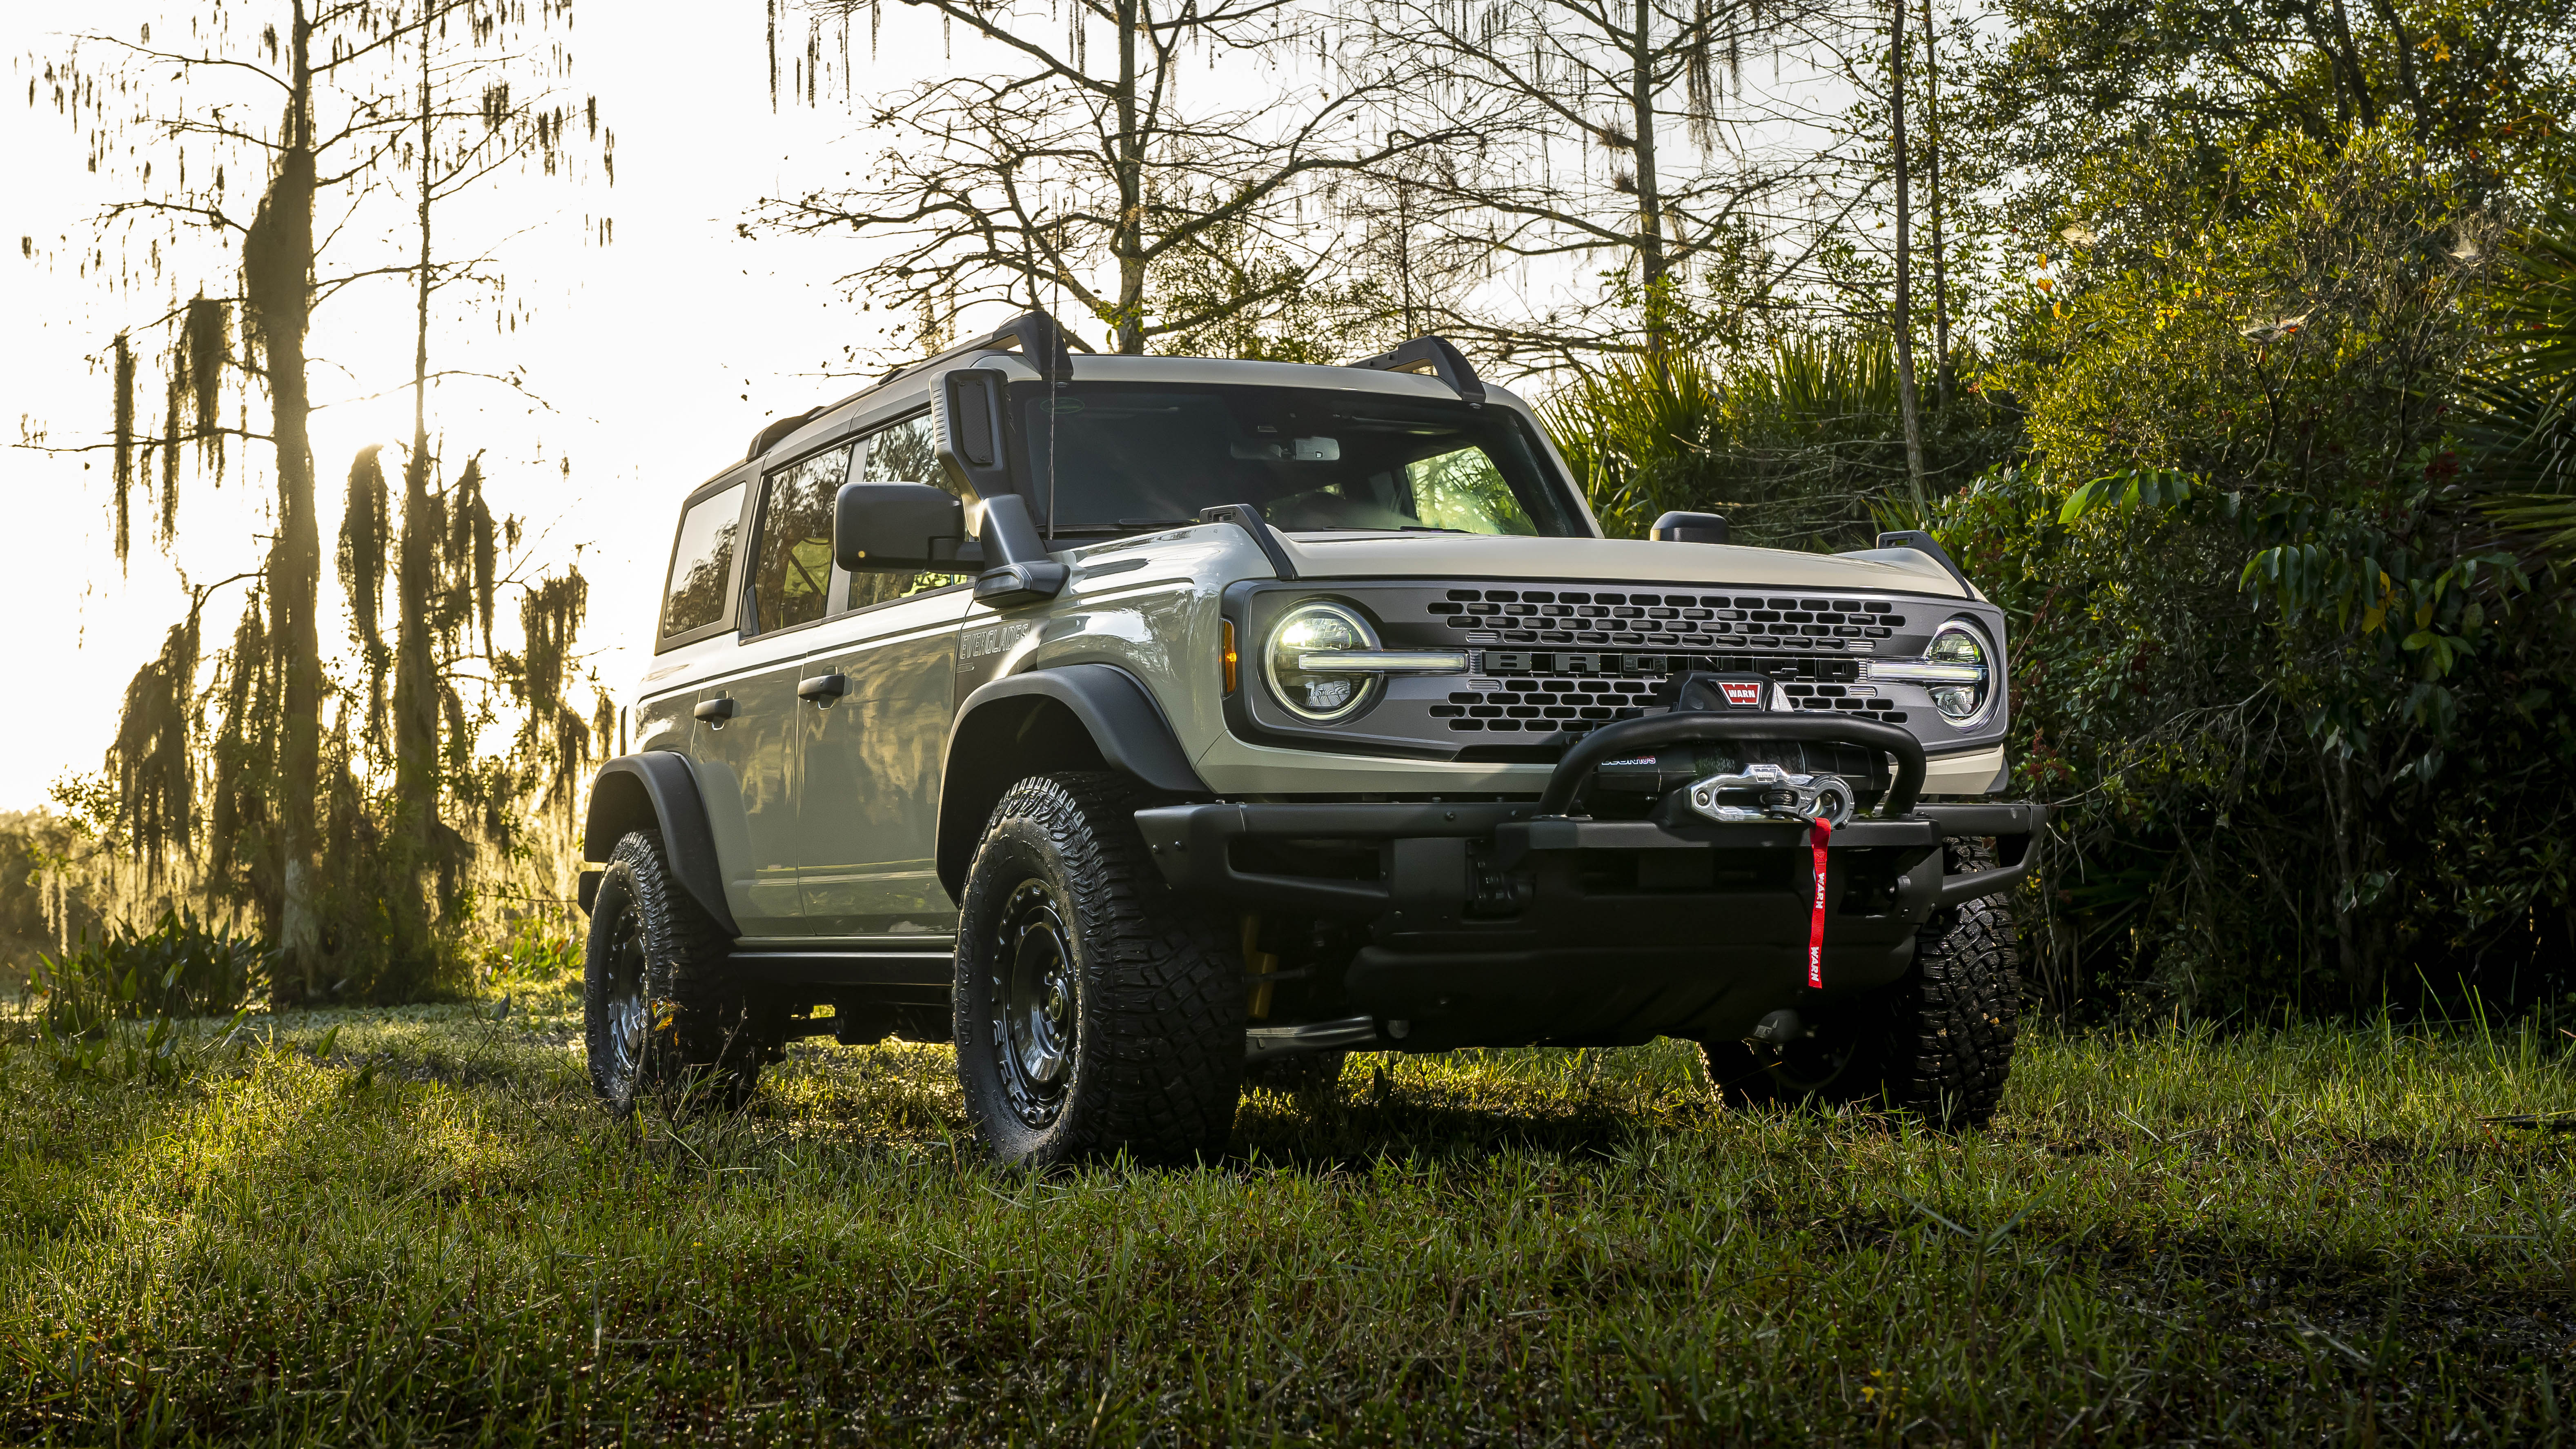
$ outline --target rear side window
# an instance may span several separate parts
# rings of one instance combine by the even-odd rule
[[[661,633],[667,638],[716,623],[725,614],[726,590],[733,566],[742,501],[742,488],[738,485],[715,494],[688,508],[682,519],[667,585]]]
[[[810,457],[770,475],[762,508],[754,590],[757,633],[816,621],[824,617],[832,566],[832,517],[838,488],[850,479],[851,446],[845,445]]]

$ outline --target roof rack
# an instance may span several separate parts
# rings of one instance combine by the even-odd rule
[[[1048,381],[1059,382],[1071,380],[1071,355],[1061,326],[1047,312],[1033,309],[991,331],[925,359],[899,366],[852,397],[862,396],[910,374],[974,353],[1016,348],[1020,355]],[[799,414],[773,420],[756,433],[745,459],[757,459],[773,445],[818,415],[851,399],[820,405]]]
[[[1054,382],[1070,381],[1072,372],[1071,355],[1064,331],[1054,318],[1044,310],[1032,310],[1008,321],[996,329],[923,360],[901,366],[889,373],[879,386],[915,372],[973,353],[1015,349],[1044,379]]]
[[[793,432],[824,411],[824,405],[818,405],[799,414],[774,419],[756,432],[745,456],[746,461],[757,460],[776,442]]]
[[[1404,342],[1388,352],[1349,364],[1354,367],[1432,375],[1449,386],[1470,406],[1481,407],[1485,400],[1485,389],[1469,362],[1452,343],[1439,335],[1424,335]]]

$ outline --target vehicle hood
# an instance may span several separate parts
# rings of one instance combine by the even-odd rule
[[[1281,534],[1286,552],[1302,577],[1360,577],[1498,579],[1891,591],[1952,597],[1982,597],[1961,584],[1936,558],[1912,549],[1871,550],[1848,556],[1740,546],[1629,540],[1414,533],[1318,532]]]

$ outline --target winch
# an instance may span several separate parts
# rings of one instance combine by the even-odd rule
[[[1687,798],[1692,809],[1707,818],[1726,823],[1793,821],[1803,823],[1819,819],[1837,827],[1849,821],[1857,806],[1856,792],[1841,775],[1794,773],[1772,763],[1756,762],[1744,765],[1740,771],[1712,774],[1690,784]]]

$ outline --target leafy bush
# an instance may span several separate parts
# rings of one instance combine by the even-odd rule
[[[560,921],[531,913],[511,921],[507,935],[485,952],[478,974],[485,988],[503,982],[522,982],[533,985],[555,981],[582,971],[585,948],[583,940],[562,930]]]
[[[2524,539],[2496,529],[2457,405],[2484,349],[2480,223],[2393,138],[2367,132],[2339,145],[2303,139],[2243,147],[2216,216],[2189,157],[2118,174],[2091,199],[2101,235],[2033,304],[1999,376],[2025,405],[2033,466],[1996,472],[1940,509],[1941,537],[2015,619],[2014,680],[2021,784],[2066,806],[2041,979],[2062,1003],[2138,991],[2206,1010],[2342,1010],[2469,987],[2525,1002],[2567,989],[2576,863],[2562,830],[2576,808],[2576,602]]]
[[[185,1018],[229,1015],[234,1026],[247,1014],[250,997],[266,985],[268,949],[263,942],[217,932],[186,912],[167,911],[148,933],[113,927],[59,957],[39,956],[30,991],[41,1000],[38,1028],[60,1071],[72,1074],[170,1080],[180,1072]]]

